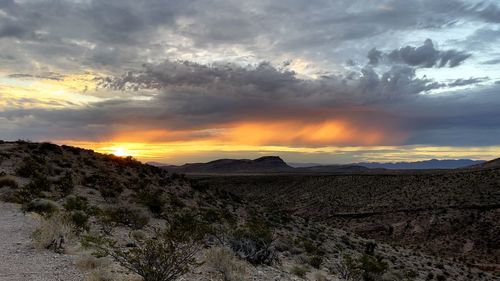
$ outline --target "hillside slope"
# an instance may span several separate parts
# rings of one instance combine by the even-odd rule
[[[471,170],[467,169],[421,173],[383,174],[317,175],[214,177],[202,178],[206,183],[231,192],[248,200],[260,203],[286,213],[291,213],[310,220],[324,223],[358,233],[365,237],[411,247],[432,254],[464,261],[482,267],[499,267],[500,261],[500,186],[500,168]]]
[[[229,259],[238,264],[238,280],[347,280],[343,273],[347,270],[375,276],[377,280],[410,280],[414,281],[433,280],[499,280],[491,274],[457,261],[448,260],[424,254],[418,250],[380,243],[334,227],[330,222],[324,223],[307,219],[321,213],[318,207],[300,210],[294,207],[314,206],[319,202],[309,195],[309,191],[302,193],[295,189],[289,189],[289,182],[298,188],[304,180],[297,177],[281,177],[280,184],[286,189],[263,191],[256,188],[249,197],[236,195],[211,181],[192,179],[151,166],[143,164],[133,159],[100,154],[88,150],[45,143],[5,142],[0,144],[0,200],[18,203],[25,212],[38,212],[58,223],[71,219],[69,224],[74,230],[76,237],[65,239],[67,244],[74,243],[75,247],[86,241],[99,241],[100,237],[115,240],[117,247],[126,252],[144,241],[156,241],[153,235],[163,228],[178,234],[196,236],[202,246],[195,257],[200,266],[194,266],[180,280],[224,280],[224,275],[211,265],[213,260],[220,262],[219,257],[207,258],[212,249],[222,247],[234,252]],[[266,262],[245,255],[235,246],[248,245],[249,240],[251,245],[261,245],[265,241]],[[107,270],[115,275],[112,280],[126,280],[123,274],[127,271],[116,264],[101,269]],[[280,204],[270,205],[271,198],[262,197],[262,202],[253,199],[259,190],[264,195],[284,199]],[[233,177],[252,185],[267,177]],[[88,251],[77,248],[73,254],[79,256]],[[288,200],[295,197],[304,201],[300,203]],[[355,267],[347,262],[348,258],[355,260]],[[232,182],[217,177],[227,185]],[[368,193],[359,197],[372,196]]]

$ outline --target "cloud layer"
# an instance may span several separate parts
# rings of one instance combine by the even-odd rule
[[[215,0],[211,1],[115,0],[20,1],[0,0],[0,137],[6,139],[28,138],[37,140],[108,141],[113,140],[158,143],[198,142],[207,145],[238,145],[316,148],[334,146],[456,145],[465,146],[498,145],[500,137],[500,99],[498,95],[500,75],[496,67],[499,61],[500,9],[496,2],[455,0],[314,1],[296,0],[286,2]]]

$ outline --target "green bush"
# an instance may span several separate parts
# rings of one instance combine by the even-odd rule
[[[86,197],[80,196],[71,196],[66,199],[66,201],[63,205],[64,208],[68,211],[87,211],[91,208]]]
[[[147,225],[150,218],[140,209],[123,206],[109,208],[105,210],[102,215],[106,222],[110,222],[130,227],[134,229],[140,229]]]
[[[50,200],[46,199],[35,199],[27,203],[23,204],[22,209],[25,212],[34,212],[39,214],[43,216],[50,216],[58,210],[58,207],[56,203]]]
[[[374,281],[380,279],[380,275],[381,276],[387,271],[388,267],[387,263],[384,262],[372,256],[364,254],[359,260],[359,267],[362,271],[362,274],[363,280],[368,281]]]
[[[83,244],[94,246],[98,250],[95,254],[98,256],[110,256],[122,266],[139,275],[146,281],[171,281],[176,280],[188,272],[190,268],[197,265],[195,257],[201,247],[193,240],[176,240],[166,233],[160,232],[155,237],[141,241],[137,241],[137,247],[125,250],[116,244],[116,242],[105,238],[93,237],[87,238]]]
[[[269,224],[263,219],[254,216],[249,218],[245,224],[231,235],[229,242],[231,249],[241,258],[255,265],[262,264],[271,264],[278,259],[275,250],[270,246],[274,240],[273,232]]]
[[[308,271],[307,270],[307,269],[301,266],[296,265],[292,267],[290,271],[291,273],[299,277],[304,279]]]
[[[70,220],[77,230],[78,231],[80,232],[84,230],[88,230],[89,228],[88,224],[89,216],[88,214],[83,211],[79,210],[76,210],[69,213],[69,216]]]
[[[313,267],[317,269],[319,269],[323,261],[323,256],[317,255],[313,255],[315,256],[310,257],[309,262],[309,264]]]
[[[139,202],[146,206],[153,213],[157,215],[161,214],[164,210],[164,206],[166,202],[166,200],[164,196],[163,191],[159,189],[155,190],[148,190],[139,192],[137,196],[139,200]]]
[[[33,200],[39,198],[44,197],[43,192],[51,191],[52,183],[45,177],[41,175],[36,175],[34,179],[28,184],[23,187],[17,191],[15,195],[17,203],[28,203]]]
[[[56,190],[60,192],[65,196],[70,195],[73,190],[75,185],[73,176],[71,172],[66,172],[64,176],[56,183]]]
[[[167,219],[169,226],[166,230],[166,234],[177,240],[194,240],[199,241],[203,239],[206,235],[210,234],[214,234],[214,231],[210,224],[200,219],[200,216],[191,212],[180,212],[173,215]]]
[[[33,177],[39,174],[42,174],[46,172],[44,168],[39,162],[43,162],[43,159],[38,158],[37,157],[38,161],[33,158],[31,157],[26,157],[21,164],[16,170],[16,175],[21,176],[19,177],[29,178]]]

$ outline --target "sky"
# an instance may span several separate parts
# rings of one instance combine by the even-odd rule
[[[79,146],[117,155],[130,155],[140,160],[175,164],[206,161],[221,158],[255,158],[265,155],[279,155],[288,162],[335,163],[412,161],[430,159],[492,159],[500,156],[500,3],[493,1],[440,0],[278,1],[195,0],[191,1],[143,0],[0,0],[0,139],[43,141]]]

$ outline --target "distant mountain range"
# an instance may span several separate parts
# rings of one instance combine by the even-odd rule
[[[288,164],[277,156],[265,156],[254,160],[246,159],[221,159],[212,161],[205,163],[189,163],[182,165],[167,165],[156,162],[150,162],[147,164],[159,166],[171,172],[186,173],[218,173],[222,174],[233,173],[285,173],[289,172],[298,173],[325,173],[348,172],[356,172],[374,169],[403,170],[418,169],[452,169],[468,167],[472,167],[495,166],[500,164],[494,161],[471,160],[469,159],[441,160],[433,159],[424,161],[406,162],[383,163],[373,162],[364,162],[345,165],[330,165],[310,163],[292,163]]]
[[[363,162],[351,164],[357,166],[362,166],[371,169],[453,169],[466,167],[486,163],[486,161],[480,160],[461,159],[449,160],[443,160],[433,159],[429,160],[410,162],[394,162],[390,163],[368,162]],[[293,167],[302,168],[311,167],[324,166],[320,164],[308,163],[289,163]]]

